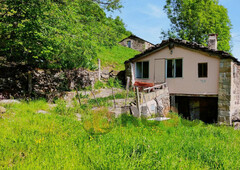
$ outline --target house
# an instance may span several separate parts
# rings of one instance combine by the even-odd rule
[[[232,120],[240,115],[240,62],[230,54],[226,52],[217,50],[217,34],[210,34],[208,42],[208,47],[192,42],[189,42],[185,40],[173,39],[165,40],[161,43],[154,46],[139,54],[125,62],[126,72],[126,76],[130,76],[132,85],[136,82],[154,83],[155,84],[167,83],[170,95],[171,105],[177,109],[179,114],[191,120],[198,119],[208,123],[219,122],[224,122],[228,124],[232,124]]]
[[[137,36],[132,34],[133,35],[131,35],[128,37],[119,42],[119,44],[121,44],[123,46],[134,49],[135,50],[142,52],[149,48],[154,46],[155,45]]]

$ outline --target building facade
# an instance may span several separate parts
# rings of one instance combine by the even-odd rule
[[[126,38],[119,42],[119,44],[121,44],[123,46],[134,49],[135,50],[142,52],[149,48],[154,46],[155,45],[141,38],[134,35],[130,35],[130,36]]]
[[[171,98],[171,105],[177,109],[179,114],[190,120],[199,119],[207,123],[220,122],[226,122],[227,124],[231,124],[234,116],[240,116],[240,64],[237,59],[225,52],[217,50],[217,36],[213,34],[208,38],[211,38],[211,43],[209,43],[209,47],[205,47],[199,44],[177,39],[170,39],[150,48],[144,52],[125,62],[126,68],[126,76],[131,77],[132,83],[136,82],[145,82],[157,84],[166,83],[168,87]]]

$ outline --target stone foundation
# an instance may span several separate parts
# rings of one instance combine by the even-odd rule
[[[169,92],[167,87],[164,88],[159,90],[154,91],[156,92],[144,93],[140,93],[139,98],[141,99],[139,99],[141,110],[141,115],[145,117],[158,116],[165,116],[169,113],[170,109],[170,101]]]

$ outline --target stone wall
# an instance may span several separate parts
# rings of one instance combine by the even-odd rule
[[[231,94],[231,64],[232,60],[230,59],[222,59],[220,61],[219,78],[219,82],[218,101],[218,122],[220,123],[224,123],[231,124],[230,108]]]
[[[157,116],[165,116],[169,113],[170,109],[170,99],[169,92],[167,87],[165,87],[165,88],[157,90],[153,92],[147,93],[140,93],[139,97],[141,110],[141,115],[146,116],[144,117]]]
[[[231,115],[231,120],[240,122],[240,65],[235,64],[237,63],[232,62],[232,66],[231,83]]]
[[[64,71],[56,70],[36,70],[32,71],[32,84],[33,88],[32,93],[34,96],[41,97],[45,97],[50,100],[55,97],[62,96],[64,91],[69,91],[90,86],[94,84],[95,80],[97,80],[98,73],[97,72],[93,72],[83,69],[79,68],[81,69],[67,70],[62,70]]]
[[[152,46],[153,46],[153,45],[147,42],[136,37],[130,37],[126,39],[119,43],[122,45],[126,47],[128,47],[128,43],[126,42],[131,41],[131,48],[138,51],[142,52],[146,50],[148,48]]]
[[[92,72],[84,69],[62,70],[46,69],[48,70],[36,69],[33,70],[24,66],[19,67],[3,68],[0,69],[0,98],[8,98],[15,97],[13,98],[32,97],[44,97],[51,100],[55,97],[61,96],[65,91],[70,91],[76,88],[83,88],[89,86],[93,84],[97,78],[98,74],[97,72]]]
[[[147,49],[151,47],[153,47],[153,45],[151,43],[147,42],[145,42],[145,49]]]
[[[232,61],[231,59],[221,59],[220,63],[219,84],[218,105],[218,122],[223,123],[225,123],[230,125],[236,120],[240,121],[240,66]]]
[[[10,98],[14,97],[16,98],[20,97],[28,91],[28,71],[30,68],[26,66],[23,66],[25,67],[18,65],[20,66],[13,66],[9,67],[3,66],[0,67],[0,99],[6,98]]]

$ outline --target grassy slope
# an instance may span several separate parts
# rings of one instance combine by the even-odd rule
[[[126,47],[120,46],[122,45],[119,45],[115,46],[111,49],[102,47],[101,50],[98,54],[98,58],[100,58],[102,63],[102,66],[105,67],[110,67],[115,68],[113,69],[117,71],[124,70],[124,62],[129,59],[135,56],[135,55],[141,53],[137,51]]]
[[[215,127],[211,125],[206,126],[201,124],[193,126],[188,122],[184,122],[179,118],[173,115],[172,120],[160,123],[156,126],[146,126],[138,120],[139,127],[135,127],[131,122],[125,126],[121,125],[120,119],[116,120],[115,127],[108,134],[96,136],[91,135],[84,130],[82,123],[78,121],[72,116],[62,116],[50,111],[46,103],[42,101],[35,102],[11,105],[7,106],[8,112],[4,115],[4,119],[0,119],[0,169],[10,167],[25,169],[118,169],[173,169],[177,168],[186,169],[213,169],[217,168],[226,169],[238,169],[240,166],[240,156],[239,152],[240,144],[240,131],[235,131],[229,127]],[[52,114],[37,114],[36,111],[40,109],[49,110]],[[128,121],[131,117],[126,117]]]

